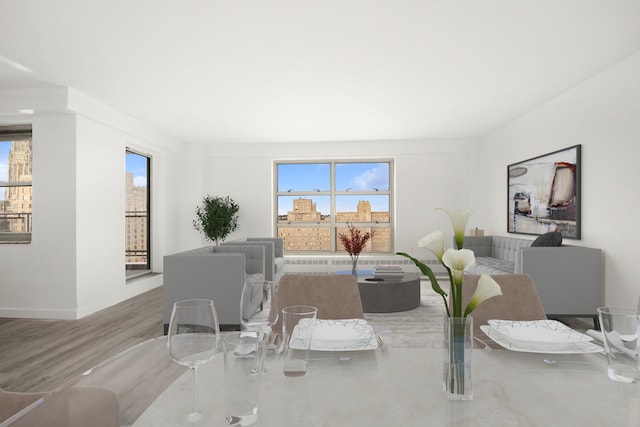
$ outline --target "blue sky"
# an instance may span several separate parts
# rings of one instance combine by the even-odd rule
[[[126,172],[130,172],[134,174],[134,185],[143,187],[147,184],[146,180],[147,172],[147,158],[143,156],[133,153],[128,152],[126,155]]]
[[[0,181],[8,181],[8,166],[7,164],[8,156],[11,146],[11,142],[4,141],[0,141]],[[4,189],[0,191],[0,200],[5,200],[5,193]]]
[[[356,190],[372,190],[376,188],[383,190],[389,190],[389,174],[388,163],[337,163],[336,168],[336,189],[340,191],[349,189]],[[278,168],[278,191],[286,191],[290,189],[297,191],[311,191],[318,189],[325,191],[330,191],[330,164],[281,164]]]
[[[11,148],[11,141],[0,141],[0,181],[6,181],[8,178],[8,163],[7,165],[8,158],[8,154]]]
[[[336,190],[341,191],[352,191],[365,190],[372,191],[376,190],[389,190],[389,163],[336,163]],[[324,191],[330,191],[330,164],[281,164],[278,168],[278,191],[285,192],[289,190],[296,191],[313,191],[317,189]],[[345,195],[336,197],[336,212],[353,212],[357,210],[358,201],[364,199],[369,200],[373,211],[389,211],[389,197],[384,195],[356,196]],[[316,202],[317,210],[325,214],[330,214],[330,198],[326,196],[306,196]],[[278,214],[286,214],[292,207],[292,200],[301,196],[280,196],[278,206]]]

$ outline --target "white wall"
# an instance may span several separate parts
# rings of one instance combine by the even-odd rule
[[[73,319],[92,313],[162,284],[161,275],[126,282],[124,265],[125,157],[125,148],[130,147],[152,156],[152,207],[153,211],[152,264],[153,271],[162,271],[162,255],[177,251],[178,231],[175,226],[178,210],[175,198],[180,192],[181,179],[180,170],[182,144],[72,91],[62,103],[68,108],[64,113],[37,113],[33,119],[33,231],[31,244],[0,244],[0,317],[24,317]],[[24,97],[31,102],[34,97]]]
[[[637,263],[636,245],[640,234],[638,215],[640,200],[637,196],[640,174],[638,167],[640,150],[640,52],[531,112],[486,136],[482,141],[482,148],[474,165],[478,179],[472,181],[472,205],[483,206],[478,219],[490,234],[506,235],[506,165],[573,145],[582,144],[582,239],[578,241],[566,239],[566,243],[601,248],[605,253],[605,283],[604,304],[611,306],[635,307],[640,293],[640,284],[635,267]]]
[[[239,218],[239,227],[229,239],[252,236],[270,236],[274,234],[273,179],[273,161],[278,160],[301,160],[383,158],[392,158],[395,162],[395,236],[394,243],[396,251],[411,251],[419,238],[437,229],[450,233],[450,225],[445,214],[433,212],[436,207],[469,208],[469,163],[477,145],[475,140],[449,140],[445,141],[416,141],[334,142],[295,144],[218,144],[207,146],[204,182],[201,195],[182,207],[183,224],[190,223],[194,217],[195,207],[206,194],[231,197],[240,205]],[[191,227],[189,235],[181,241],[182,250],[209,243]],[[426,257],[427,253],[419,252]]]
[[[82,116],[77,116],[76,176],[77,200],[76,206],[77,292],[77,315],[84,316],[162,284],[161,278],[126,281],[124,265],[125,239],[125,219],[123,214],[126,209],[125,186],[125,149],[130,147],[150,156],[152,160],[152,180],[151,185],[154,202],[152,209],[152,225],[154,229],[152,236],[152,271],[162,271],[162,256],[165,251],[163,242],[166,235],[174,237],[175,233],[162,226],[167,215],[162,205],[166,199],[166,176],[163,153],[147,143],[119,130]],[[154,236],[159,238],[156,243]]]
[[[75,214],[75,116],[59,114],[36,117],[33,122],[33,184],[34,188],[33,211],[33,232],[31,244],[0,244],[0,316],[15,317],[74,318],[76,303],[75,283],[76,279]]]

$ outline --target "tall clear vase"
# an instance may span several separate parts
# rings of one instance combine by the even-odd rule
[[[351,274],[355,277],[357,278],[357,266],[358,260],[357,258],[353,258],[352,261],[352,270]]]
[[[473,324],[473,320],[471,316],[463,317],[449,317],[444,314],[443,331],[444,356],[443,365],[443,390],[449,400],[470,400],[473,398],[472,375]]]

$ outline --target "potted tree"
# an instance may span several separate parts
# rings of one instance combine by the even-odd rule
[[[229,234],[237,229],[238,223],[238,216],[236,215],[239,210],[239,206],[230,196],[222,197],[218,196],[212,197],[207,195],[196,209],[196,219],[192,221],[194,228],[203,233],[206,237],[217,245],[226,238]]]

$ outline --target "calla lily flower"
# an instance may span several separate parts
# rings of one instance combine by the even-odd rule
[[[466,308],[464,313],[464,317],[471,313],[476,307],[486,300],[495,296],[502,295],[501,289],[498,283],[490,276],[484,273],[479,279],[477,287]]]
[[[462,309],[461,290],[462,282],[465,270],[472,266],[475,262],[474,251],[467,249],[461,249],[457,250],[453,249],[447,249],[443,256],[442,262],[449,270],[451,276],[452,284],[451,290],[454,302],[453,311],[459,317]]]
[[[443,233],[440,231],[436,231],[418,240],[418,247],[429,249],[437,258],[442,263],[442,257],[444,253],[444,242]]]
[[[444,252],[444,240],[442,231],[433,232],[418,241],[418,247],[429,249],[444,266],[448,273],[451,286],[448,294],[441,288],[435,275],[429,267],[419,260],[404,252],[397,252],[398,255],[411,259],[424,275],[430,279],[433,290],[441,296],[445,303],[447,317],[465,317],[481,303],[491,297],[502,294],[499,286],[489,275],[482,275],[479,280],[477,288],[463,315],[462,310],[462,283],[465,271],[475,263],[475,256],[472,250],[462,248],[466,226],[471,211],[458,212],[453,210],[438,208],[448,214],[453,227],[457,249],[448,249]]]
[[[463,272],[473,265],[475,262],[475,256],[473,251],[469,249],[448,249],[443,253],[442,261],[446,266],[455,271]]]
[[[457,211],[448,209],[440,208],[435,209],[445,211],[449,217],[453,227],[456,244],[458,249],[462,249],[465,232],[467,223],[472,211],[468,210],[464,211]]]

